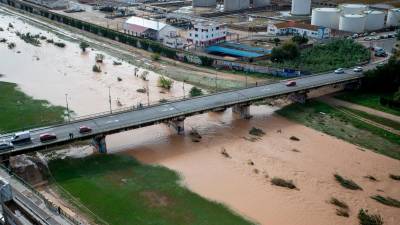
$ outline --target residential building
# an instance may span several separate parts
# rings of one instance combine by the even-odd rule
[[[179,36],[178,29],[174,27],[161,22],[133,16],[124,22],[123,27],[125,33],[136,36],[150,39],[159,41],[165,45],[172,48],[183,48],[184,44],[182,38]]]
[[[287,21],[289,22],[272,23],[268,24],[267,32],[270,34],[278,36],[281,35],[299,35],[306,36],[310,38],[321,39],[329,38],[331,35],[331,29],[329,28],[298,22],[292,21]]]
[[[211,21],[201,20],[199,20],[194,22],[193,27],[187,34],[187,39],[188,43],[191,43],[196,46],[204,47],[218,43],[226,40],[227,30],[227,28],[225,24],[215,22]]]

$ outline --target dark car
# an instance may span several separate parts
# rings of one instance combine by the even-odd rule
[[[57,136],[54,134],[48,133],[44,133],[46,134],[41,134],[40,136],[40,140],[41,142],[45,142],[55,140],[57,139]]]
[[[296,82],[294,81],[288,81],[286,84],[286,86],[290,87],[295,86],[296,86]]]
[[[85,126],[80,126],[79,129],[79,133],[83,134],[88,133],[89,133],[93,130],[89,127]]]
[[[12,143],[10,142],[0,142],[0,150],[6,150],[13,149],[14,147]]]

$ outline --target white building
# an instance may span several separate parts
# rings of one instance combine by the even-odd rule
[[[179,35],[178,29],[174,27],[158,21],[150,20],[139,17],[135,17],[133,16],[124,22],[123,27],[125,33],[143,38],[147,38],[159,41],[165,45],[172,48],[183,48],[184,44],[183,40]]]
[[[187,34],[187,39],[188,43],[191,43],[195,45],[195,46],[199,46],[203,47],[211,45],[226,40],[227,30],[227,28],[225,24],[218,23],[211,21],[200,20],[195,22],[193,27]]]
[[[306,36],[310,38],[320,39],[329,38],[331,35],[331,29],[329,28],[312,25],[303,23],[297,23],[293,21],[290,21],[286,22],[277,23],[273,24],[273,23],[268,24],[268,28],[267,32],[270,34],[278,36],[281,35],[297,35]]]

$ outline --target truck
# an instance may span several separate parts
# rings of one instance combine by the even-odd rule
[[[15,133],[12,139],[11,140],[12,143],[15,144],[19,144],[24,143],[31,142],[31,136],[29,131],[22,131],[24,132],[19,132]]]

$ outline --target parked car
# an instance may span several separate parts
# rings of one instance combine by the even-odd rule
[[[41,134],[40,137],[40,141],[43,142],[51,141],[57,139],[57,136],[55,134],[49,133],[43,133],[45,134]]]
[[[388,38],[394,38],[395,36],[395,34],[388,34]]]
[[[371,41],[371,38],[369,37],[365,37],[364,40],[367,41]]]
[[[13,149],[14,147],[12,143],[10,142],[2,141],[4,142],[0,142],[0,150],[6,150]]]
[[[288,81],[286,84],[286,86],[290,87],[295,86],[296,86],[296,81]]]
[[[337,74],[343,74],[345,72],[343,68],[339,68],[335,70],[334,73]]]
[[[387,57],[387,53],[384,51],[376,51],[375,54],[376,57]]]
[[[370,33],[371,36],[375,36],[376,34],[376,32],[374,32]]]
[[[356,66],[353,70],[354,72],[359,73],[363,71],[363,68],[359,66],[357,68]]]
[[[11,143],[14,144],[16,144],[27,143],[31,141],[31,136],[29,131],[22,131],[24,132],[19,132],[14,134],[13,138],[11,139]]]
[[[88,133],[89,133],[93,130],[89,127],[87,126],[80,126],[79,129],[79,133],[83,134]]]

